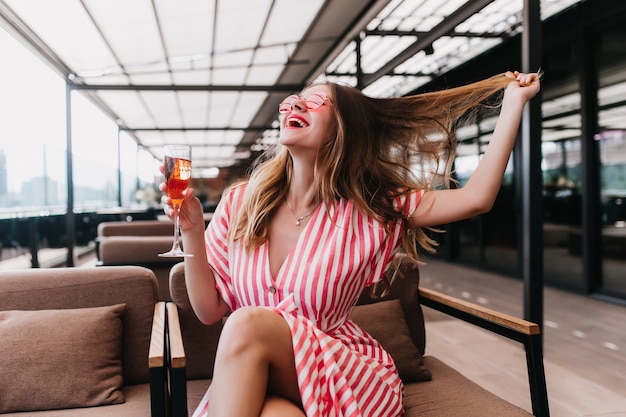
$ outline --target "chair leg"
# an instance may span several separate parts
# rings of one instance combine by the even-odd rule
[[[542,334],[529,335],[529,337],[524,343],[526,347],[526,354],[528,374],[530,389],[533,414],[538,417],[549,417],[549,410],[545,372],[543,363]]]
[[[172,417],[188,417],[188,409],[186,383],[186,368],[173,368],[170,370],[172,403]]]

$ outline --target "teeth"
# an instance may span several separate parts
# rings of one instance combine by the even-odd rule
[[[300,119],[296,118],[290,118],[289,120],[288,118],[287,125],[289,126],[306,127],[307,125],[305,122]]]

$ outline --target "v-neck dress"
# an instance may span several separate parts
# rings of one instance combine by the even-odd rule
[[[389,227],[355,210],[351,201],[341,200],[327,208],[323,203],[316,209],[275,277],[270,272],[267,242],[248,253],[239,242],[232,242],[227,237],[231,221],[241,206],[245,185],[234,188],[224,195],[205,233],[206,249],[210,265],[216,273],[216,286],[221,296],[233,311],[244,306],[257,306],[273,310],[282,316],[291,329],[299,387],[306,417],[386,417],[401,416],[403,412],[402,399],[403,386],[391,357],[378,342],[349,319],[350,312],[364,289],[382,279],[400,245],[404,227],[402,221],[393,222]],[[417,208],[422,194],[417,191],[397,200],[397,206],[407,217]],[[207,406],[206,394],[193,416],[202,415]]]

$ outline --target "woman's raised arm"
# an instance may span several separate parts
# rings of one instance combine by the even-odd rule
[[[507,164],[514,145],[525,104],[538,93],[540,86],[540,77],[537,73],[527,74],[516,72],[509,72],[505,74],[512,79],[505,91],[500,113],[492,138],[476,169],[464,187],[457,189],[435,190],[425,192],[419,205],[410,218],[411,227],[438,226],[472,217],[489,211],[493,204],[498,193]]]

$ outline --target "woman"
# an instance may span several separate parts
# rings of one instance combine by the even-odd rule
[[[401,416],[403,385],[391,358],[375,340],[348,319],[351,309],[363,289],[382,281],[399,247],[415,259],[420,248],[432,251],[434,246],[421,229],[453,222],[489,211],[496,197],[514,142],[525,103],[539,91],[538,74],[508,73],[462,87],[404,98],[378,99],[366,97],[354,88],[329,83],[311,86],[297,96],[290,96],[280,104],[281,126],[279,144],[253,171],[249,179],[226,190],[209,226],[204,230],[202,206],[192,192],[187,193],[179,217],[185,249],[196,256],[184,259],[189,298],[199,319],[209,325],[229,314],[218,347],[212,385],[194,415],[225,416],[323,416]],[[500,116],[491,141],[477,169],[463,188],[444,189],[434,179],[442,176],[444,185],[449,182],[450,162],[454,156],[454,128],[493,96],[501,100]],[[418,179],[411,169],[417,157],[436,174]],[[164,195],[165,212],[171,216],[170,200]],[[431,164],[443,158],[448,160],[443,169]]]

